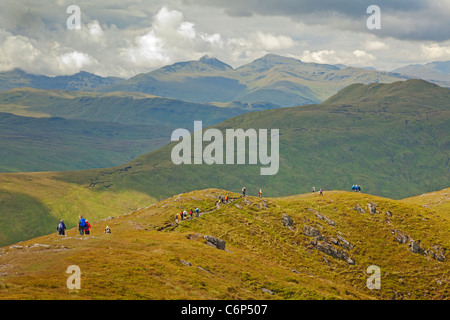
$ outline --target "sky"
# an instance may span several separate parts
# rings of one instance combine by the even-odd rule
[[[53,76],[74,74],[82,70],[104,76],[114,76],[128,78],[140,73],[144,73],[175,62],[196,60],[205,55],[216,58],[236,68],[270,53],[299,59],[305,62],[340,64],[358,67],[372,67],[380,70],[389,71],[410,64],[422,64],[433,61],[450,61],[450,0],[341,0],[307,1],[301,0],[113,0],[2,0],[0,4],[0,72],[19,68],[31,73]],[[73,6],[79,9],[79,28],[73,28],[78,21]],[[379,12],[367,9],[374,5],[379,8]],[[377,24],[379,28],[367,27]]]

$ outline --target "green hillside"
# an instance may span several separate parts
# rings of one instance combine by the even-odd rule
[[[64,175],[66,180],[82,184],[87,182],[108,181],[114,190],[132,190],[167,197],[175,193],[214,186],[225,189],[239,190],[244,184],[254,196],[261,187],[266,195],[281,196],[309,192],[313,186],[318,188],[349,190],[353,184],[361,185],[363,192],[399,199],[447,187],[450,180],[449,160],[450,156],[450,90],[421,80],[411,80],[389,84],[352,85],[320,105],[311,105],[250,113],[226,120],[215,127],[224,132],[228,128],[280,129],[279,172],[272,176],[260,176],[260,165],[174,165],[171,160],[171,152],[176,143],[138,158],[123,166],[90,172]],[[130,167],[128,171],[123,172],[123,167]]]
[[[41,90],[29,88],[18,88],[0,92],[0,146],[3,154],[0,160],[0,172],[60,171],[110,167],[125,163],[140,155],[157,149],[169,143],[171,132],[177,128],[192,124],[196,120],[200,118],[208,125],[216,124],[230,117],[268,107],[264,105],[253,105],[247,104],[219,106],[198,104],[172,99],[157,97],[140,93],[124,93],[118,92],[105,94],[88,92],[57,90]]]
[[[216,207],[215,203],[219,194],[228,194],[235,199],[239,195],[224,190],[208,189],[178,195],[137,211],[92,224],[90,236],[79,236],[76,229],[69,229],[66,236],[59,236],[55,233],[6,247],[0,249],[0,299],[69,299],[73,300],[104,299],[110,300],[124,299],[247,300],[252,299],[263,300],[334,299],[432,300],[448,299],[450,274],[446,254],[450,244],[449,222],[429,209],[384,198],[359,193],[328,191],[322,196],[309,194],[280,198],[268,198],[244,197]],[[70,275],[66,271],[71,264],[80,267],[80,289],[67,289],[67,281]],[[175,223],[174,217],[180,210],[198,207],[201,212],[200,217]],[[367,271],[371,265],[380,269],[380,288],[371,290],[367,285],[372,271]],[[110,226],[111,234],[103,233],[106,226]]]

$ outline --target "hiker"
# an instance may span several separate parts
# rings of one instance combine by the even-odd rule
[[[313,185],[312,190],[312,194],[315,195],[315,188]]]
[[[111,231],[109,227],[110,226],[106,226],[104,233],[111,233]]]
[[[193,211],[191,208],[189,215],[190,213],[190,220],[192,220],[193,216]]]
[[[262,199],[262,190],[260,189],[258,193],[260,199],[261,197]]]
[[[242,193],[244,198],[245,196],[246,190],[244,185],[244,187],[242,189]]]
[[[175,217],[176,224],[177,223],[179,223],[179,213],[177,213]]]
[[[197,206],[195,210],[196,212],[196,217],[199,217],[199,209]]]
[[[354,185],[352,185],[352,191],[355,192],[356,190],[356,186]]]
[[[79,217],[78,226],[79,231],[80,235],[84,235],[86,226],[86,222],[85,218],[82,218],[84,217],[80,215]]]
[[[323,190],[321,187],[319,193],[322,197],[323,195]]]
[[[87,221],[89,220],[86,220],[85,235],[89,235],[90,234],[90,230],[91,226],[89,222]]]
[[[356,186],[356,190],[357,192],[361,192],[361,187],[357,185]]]
[[[180,212],[181,221],[183,221],[183,211]]]
[[[229,198],[227,194],[225,198],[225,203],[228,204],[228,200]]]
[[[60,222],[58,225],[57,229],[59,233],[59,235],[63,235],[63,236],[65,235],[65,231],[66,227],[64,223],[64,221],[62,218]]]
[[[183,215],[186,220],[187,216],[187,211],[185,210],[184,209],[183,214]]]

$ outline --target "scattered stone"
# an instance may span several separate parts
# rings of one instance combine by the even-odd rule
[[[192,266],[192,264],[190,262],[182,260],[179,261],[184,265],[188,266]]]
[[[387,216],[392,217],[392,213],[389,211],[384,212],[387,214],[385,215],[389,215]]]
[[[347,250],[350,250],[354,248],[354,246],[348,241],[341,236],[339,235],[337,235],[338,241],[337,245],[341,246]]]
[[[376,203],[370,202],[366,204],[368,205],[367,206],[370,214],[371,212],[371,214],[380,213],[377,210],[378,205]]]
[[[303,228],[303,234],[309,237],[316,237],[321,235],[319,230],[316,228],[312,226],[305,225]]]
[[[12,245],[14,246],[10,246],[9,249],[22,249],[25,247],[18,245]]]
[[[404,244],[408,242],[409,236],[397,230],[394,230],[393,233],[396,234],[395,239],[395,240],[401,244]]]
[[[411,238],[409,245],[409,250],[414,253],[422,253],[424,252],[422,248],[420,247],[419,242],[412,239]]]
[[[293,227],[294,225],[294,223],[290,216],[285,213],[282,213],[282,217],[281,220],[284,226],[287,227]]]
[[[446,257],[445,258],[446,249],[438,245],[434,245],[433,247],[434,251],[431,249],[426,250],[425,253],[425,254],[438,261],[443,262],[444,262]]]
[[[212,236],[206,235],[205,234],[204,239],[205,239],[207,244],[221,250],[225,250],[226,241],[225,243],[225,241]]]
[[[242,208],[239,204],[235,204],[235,205],[238,209],[242,209]]]
[[[328,255],[346,262],[350,265],[354,265],[355,261],[348,256],[344,251],[334,248],[330,243],[324,242],[319,242],[317,245],[317,250],[318,250]]]
[[[251,205],[252,204],[251,201],[250,201],[245,198],[244,197],[243,202],[247,205]]]
[[[262,288],[262,291],[271,295],[274,295],[274,293],[270,290],[266,288]]]
[[[360,213],[365,213],[365,210],[361,208],[362,207],[358,204],[357,203],[356,207],[352,208],[355,210],[359,212]]]
[[[197,268],[203,271],[213,274],[212,272],[199,266],[197,266]]]
[[[30,247],[30,248],[34,248],[39,247],[48,248],[52,247],[50,245],[40,244],[35,244],[31,246]]]

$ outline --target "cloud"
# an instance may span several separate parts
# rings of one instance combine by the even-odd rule
[[[201,5],[222,8],[226,14],[237,17],[242,16],[250,17],[255,15],[270,16],[280,16],[289,17],[295,21],[301,21],[311,25],[327,25],[331,28],[343,30],[351,30],[355,32],[370,33],[366,26],[366,20],[371,16],[365,12],[372,3],[378,5],[381,10],[381,19],[382,29],[376,33],[381,37],[393,37],[398,39],[443,41],[450,40],[450,2],[445,0],[412,0],[408,1],[396,0],[379,0],[374,3],[370,1],[364,1],[344,0],[340,1],[330,0],[319,1],[297,0],[249,0],[245,1],[237,0],[184,0],[185,3],[200,3]]]
[[[334,50],[323,50],[312,52],[306,49],[303,53],[299,58],[305,62],[312,62],[322,64],[342,64],[352,66],[358,66],[363,67],[370,66],[373,61],[377,59],[375,56],[363,50],[358,49],[351,52],[343,51],[338,52]]]

